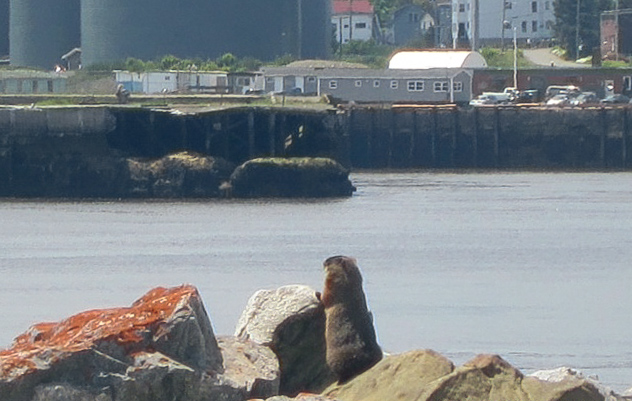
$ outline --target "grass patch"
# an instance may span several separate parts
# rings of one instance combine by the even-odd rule
[[[479,50],[481,54],[484,57],[489,67],[504,68],[513,68],[514,62],[514,56],[513,49],[509,50],[501,51],[502,49],[486,47]],[[517,63],[518,67],[528,67],[534,65],[527,60],[524,56],[522,49],[518,49],[517,58]]]

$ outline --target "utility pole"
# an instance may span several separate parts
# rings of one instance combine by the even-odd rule
[[[505,33],[506,13],[506,0],[501,0],[502,4],[502,8],[501,29],[501,51],[504,52],[504,45]]]
[[[513,86],[516,91],[518,90],[517,75],[517,29],[514,25],[513,30],[513,81],[514,85]]]
[[[615,52],[615,61],[619,61],[619,29],[620,31],[619,24],[619,0],[615,0],[615,40],[614,38],[615,44],[614,48]]]
[[[350,7],[349,8],[349,42],[351,42],[352,38],[352,29],[353,23],[352,19],[353,11],[353,0],[349,0]]]
[[[579,41],[579,33],[580,13],[580,0],[577,0],[576,15],[576,23],[575,42],[576,40],[575,47],[576,54],[575,59],[579,59],[580,44]]]
[[[477,47],[478,25],[478,0],[472,0],[471,5],[471,11],[470,15],[471,23],[471,50],[475,52]]]
[[[303,34],[303,27],[302,14],[303,16],[302,8],[302,4],[303,0],[297,0],[298,4],[297,5],[297,11],[298,15],[297,18],[297,22],[298,38],[297,55],[299,60],[302,59]]]

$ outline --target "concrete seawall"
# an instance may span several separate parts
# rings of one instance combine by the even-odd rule
[[[256,156],[327,156],[353,168],[413,168],[570,169],[629,170],[632,164],[628,157],[632,150],[630,109],[624,107],[563,108],[521,107],[474,108],[436,107],[355,108],[343,110],[316,110],[274,107],[238,107],[187,113],[159,109],[101,106],[25,108],[0,108],[0,196],[55,196],[60,183],[81,192],[82,185],[94,185],[97,196],[107,196],[109,189],[105,182],[97,182],[87,171],[101,172],[109,169],[114,161],[130,157],[156,158],[175,151],[188,150],[224,158],[237,165]],[[107,179],[116,180],[116,169],[112,169],[112,175]]]
[[[631,166],[628,159],[631,149],[630,109],[626,107],[616,108],[600,108],[492,107],[463,109],[454,107],[401,107],[393,109],[360,109],[348,111],[348,133],[350,140],[350,159],[354,167],[369,168],[502,168],[627,169]]]

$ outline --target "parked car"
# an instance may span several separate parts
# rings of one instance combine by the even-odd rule
[[[469,103],[470,106],[474,106],[493,105],[498,104],[500,103],[499,99],[495,95],[487,94],[483,94],[481,95],[480,95],[476,98],[472,99]]]
[[[571,97],[581,94],[580,88],[576,86],[572,85],[552,85],[546,88],[545,95],[545,99],[548,100],[557,95],[561,94],[565,94]]]
[[[601,101],[600,100],[597,95],[593,92],[584,92],[582,93],[576,97],[569,100],[569,104],[574,106],[581,105],[593,104],[597,104]]]
[[[629,103],[631,99],[627,96],[622,94],[613,94],[601,100],[601,103],[606,104],[620,104]]]
[[[516,102],[521,103],[534,103],[539,101],[539,91],[537,90],[524,90],[518,92],[518,96],[516,100]]]
[[[570,103],[570,99],[568,95],[564,94],[558,94],[547,100],[545,104],[548,106],[560,106],[569,105]]]

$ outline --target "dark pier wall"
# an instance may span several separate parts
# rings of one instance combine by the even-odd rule
[[[192,114],[142,108],[96,106],[57,108],[0,108],[0,196],[70,196],[88,193],[92,196],[110,196],[115,190],[117,181],[124,172],[127,158],[158,158],[170,153],[186,150],[223,158],[237,165],[256,157],[320,156],[333,158],[348,167],[373,169],[396,168],[458,169],[463,168],[504,169],[568,169],[629,170],[632,165],[628,155],[632,154],[631,109],[626,107],[567,108],[509,107],[464,109],[453,107],[356,108],[345,110],[311,110],[284,108],[239,107]]]
[[[389,109],[353,109],[347,111],[348,131],[351,165],[358,168],[501,168],[628,169],[631,164],[627,157],[631,151],[630,108],[587,108],[499,107],[462,109],[454,107],[432,107],[404,108]]]
[[[116,128],[107,134],[110,147],[135,157],[157,158],[176,151],[187,150],[223,158],[236,164],[240,164],[255,157],[326,156],[345,161],[347,149],[341,141],[342,135],[335,112],[310,111],[279,108],[258,108],[245,107],[193,114],[175,114],[170,112],[138,109],[116,109],[110,110],[116,120]]]

